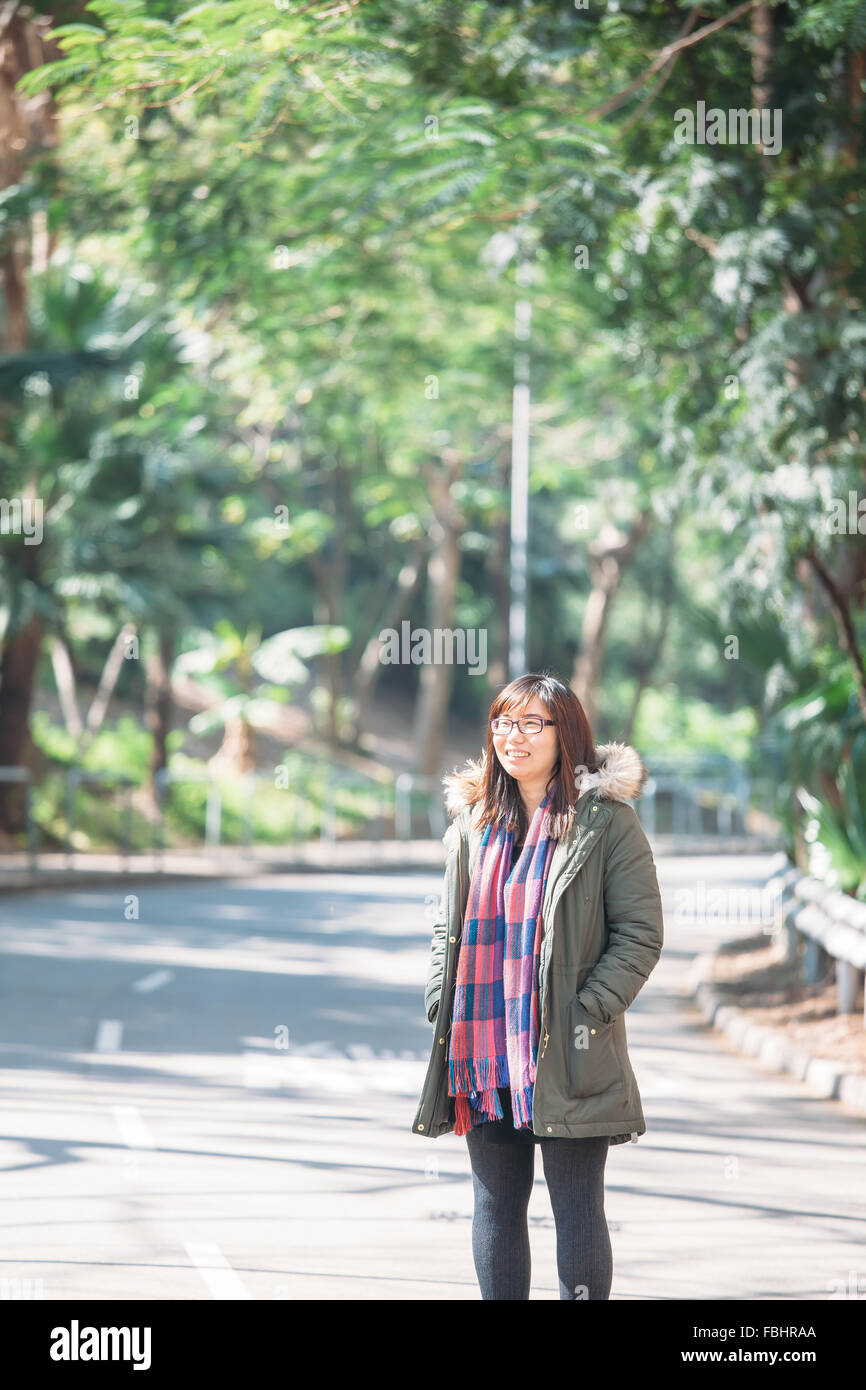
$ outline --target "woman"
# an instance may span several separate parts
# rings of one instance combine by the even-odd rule
[[[530,1265],[527,1212],[533,1182],[535,1145],[539,1144],[555,1222],[560,1299],[608,1299],[612,1277],[612,1253],[604,1211],[604,1170],[609,1147],[646,1133],[640,1095],[628,1056],[624,1014],[659,959],[663,941],[662,908],[652,851],[632,805],[648,774],[634,748],[619,743],[594,747],[589,721],[573,690],[547,674],[522,676],[505,687],[491,704],[484,756],[443,779],[452,822],[442,839],[448,848],[444,890],[434,931],[425,994],[428,1020],[435,1024],[432,1052],[412,1131],[427,1137],[465,1133],[473,1176],[474,1204],[471,1247],[483,1299],[529,1299]]]

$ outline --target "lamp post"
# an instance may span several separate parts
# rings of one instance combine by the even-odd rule
[[[518,297],[515,303],[514,330],[515,344],[512,419],[510,564],[509,655],[509,680],[514,679],[525,672],[527,656],[526,643],[529,446],[530,358],[528,347],[531,327],[531,303],[528,297]],[[531,265],[522,242],[515,276],[518,287],[527,287],[531,282]]]

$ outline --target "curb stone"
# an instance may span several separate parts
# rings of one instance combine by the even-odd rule
[[[738,1050],[763,1062],[778,1071],[792,1074],[806,1085],[811,1095],[819,1098],[836,1099],[856,1115],[866,1118],[866,1075],[847,1071],[844,1064],[815,1056],[803,1047],[791,1041],[781,1030],[754,1022],[747,1010],[725,1002],[710,982],[709,975],[717,952],[705,952],[695,958],[690,971],[693,998],[708,1024],[723,1032]]]

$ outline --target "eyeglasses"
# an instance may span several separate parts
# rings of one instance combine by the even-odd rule
[[[555,725],[555,721],[535,716],[527,716],[517,720],[501,717],[492,720],[490,726],[494,734],[500,735],[510,733],[515,724],[523,735],[538,735],[546,725]]]

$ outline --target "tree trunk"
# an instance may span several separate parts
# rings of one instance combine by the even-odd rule
[[[0,767],[27,766],[31,756],[29,721],[35,675],[41,651],[42,625],[39,615],[34,614],[11,634],[7,630],[0,662]],[[17,833],[24,829],[24,803],[20,786],[0,782],[0,828],[9,833]]]
[[[642,696],[650,681],[657,673],[657,667],[662,655],[674,599],[674,565],[669,551],[663,575],[658,627],[655,639],[650,645],[649,639],[641,643],[641,649],[649,654],[639,664],[636,686],[631,708],[620,737],[623,742],[631,742]]]
[[[56,106],[50,91],[26,99],[15,89],[23,74],[63,55],[57,44],[42,37],[55,24],[52,15],[37,16],[28,8],[7,2],[0,7],[0,191],[21,182],[33,157],[57,143]],[[43,631],[39,612],[18,623],[18,595],[13,591],[0,661],[0,766],[24,766],[31,754],[29,719],[35,675],[41,650]],[[28,229],[14,226],[7,233],[0,256],[0,277],[4,311],[0,318],[0,351],[10,354],[24,352],[28,343],[28,311],[27,278],[30,254]],[[20,788],[0,784],[0,827],[14,833],[23,826],[23,803]],[[22,546],[23,553],[9,571],[35,584],[38,576],[37,547]],[[33,497],[39,494],[35,479],[31,485]],[[5,433],[0,413],[0,438]]]
[[[414,554],[401,568],[391,596],[372,635],[366,645],[353,680],[355,742],[366,727],[374,694],[382,672],[379,656],[382,645],[378,634],[384,629],[395,628],[400,620],[405,617],[412,599],[418,588],[423,570],[424,553],[420,545]]]
[[[0,190],[20,183],[34,157],[57,143],[56,106],[49,90],[27,99],[17,91],[17,83],[24,74],[64,55],[55,41],[46,41],[43,36],[56,22],[50,15],[35,16],[31,8],[6,2],[0,8]],[[0,277],[2,281],[5,313],[2,348],[7,354],[24,351],[28,343],[27,272],[30,260],[30,239],[27,227],[13,227],[4,239],[4,248],[0,254]]]
[[[328,511],[334,520],[333,532],[322,553],[309,556],[319,593],[316,622],[331,625],[339,625],[344,612],[346,580],[348,565],[346,539],[352,524],[346,501],[350,496],[350,479],[345,469],[340,464],[330,471],[331,483]],[[325,738],[332,748],[337,748],[341,742],[337,716],[337,707],[344,694],[341,652],[327,653],[321,658],[329,698],[326,719]]]
[[[28,333],[27,290],[26,277],[29,247],[26,236],[19,230],[9,235],[5,251],[0,252],[0,268],[2,276],[5,324],[3,334],[3,352],[10,354],[21,353],[26,348]]]
[[[257,743],[255,731],[243,718],[237,717],[227,720],[224,737],[218,752],[209,761],[209,766],[216,776],[223,774],[231,776],[255,770],[257,765]]]
[[[751,51],[752,86],[751,106],[759,109],[769,107],[772,92],[771,83],[771,72],[774,53],[773,36],[773,20],[772,7],[766,3],[759,3],[754,8],[751,15],[752,46]]]
[[[459,537],[466,523],[449,490],[459,475],[461,458],[451,450],[443,458],[444,469],[429,468],[427,473],[434,517],[431,529],[433,548],[428,565],[428,586],[431,639],[437,629],[452,628],[460,564]],[[449,661],[432,661],[421,666],[413,732],[414,761],[416,770],[422,775],[435,776],[439,770],[445,724],[453,682],[453,665]]]
[[[604,523],[596,540],[588,548],[588,563],[592,584],[584,615],[580,647],[575,660],[572,681],[572,688],[583,706],[591,726],[595,723],[598,693],[603,665],[605,634],[615,596],[629,563],[650,529],[653,513],[649,507],[640,513],[628,537],[610,522]]]
[[[86,719],[86,728],[79,745],[79,751],[83,751],[91,742],[102,726],[125,659],[124,651],[128,641],[136,635],[136,627],[132,624],[127,622],[120,631],[113,644],[105,663],[98,687]]]
[[[850,662],[856,682],[856,697],[862,715],[866,720],[866,664],[858,646],[857,637],[852,615],[849,595],[842,590],[817,554],[816,548],[812,545],[805,554],[823,588],[836,624],[841,649],[845,652]]]
[[[153,739],[149,763],[151,797],[155,807],[157,802],[156,775],[167,767],[167,737],[171,730],[172,700],[170,673],[174,654],[174,636],[162,629],[157,635],[155,647],[147,662],[145,699],[146,725]]]
[[[82,735],[83,727],[77,701],[75,675],[68,646],[60,636],[55,636],[52,645],[52,663],[59,700],[67,732],[77,739]]]

